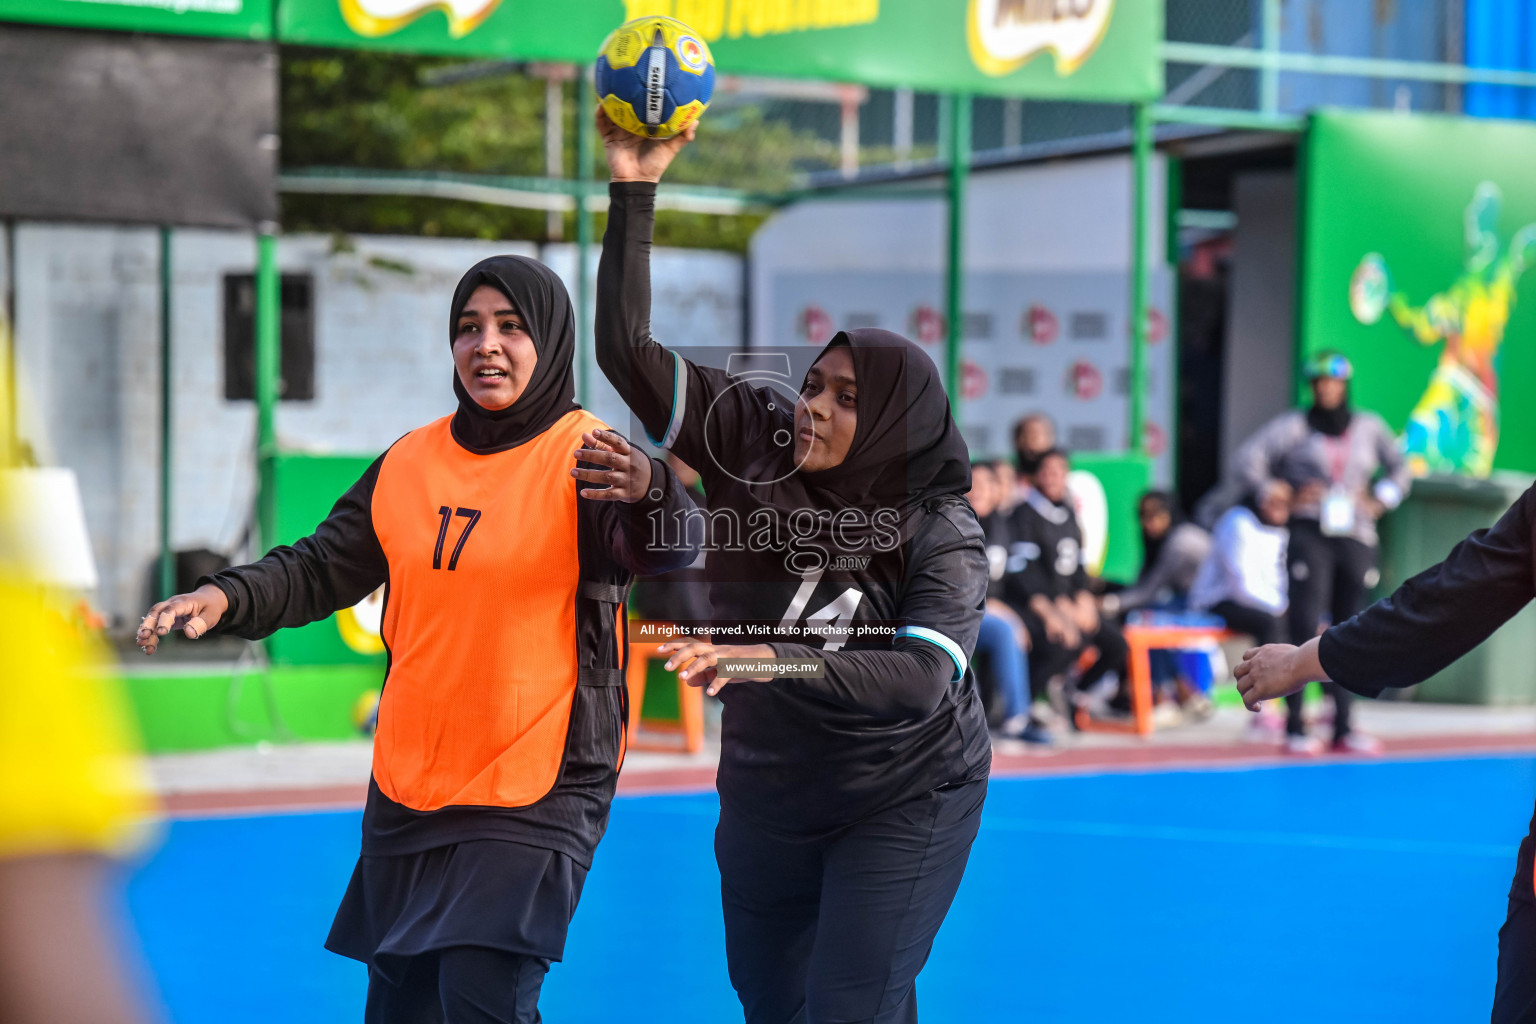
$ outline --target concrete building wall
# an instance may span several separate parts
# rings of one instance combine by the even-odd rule
[[[1242,174],[1235,179],[1234,202],[1236,215],[1223,387],[1222,464],[1224,471],[1232,452],[1266,421],[1293,406],[1295,361],[1296,181],[1291,171]]]

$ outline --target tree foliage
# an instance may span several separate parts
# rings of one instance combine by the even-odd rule
[[[282,164],[286,167],[343,167],[524,176],[545,175],[545,80],[520,72],[485,75],[437,85],[427,84],[433,71],[462,63],[445,58],[287,47],[283,49],[281,69]],[[835,145],[782,121],[765,119],[760,106],[722,104],[704,117],[698,142],[683,152],[667,178],[673,182],[725,186],[771,194],[791,186],[797,169],[830,166],[836,159]],[[411,234],[542,241],[549,237],[545,212],[424,198],[289,194],[284,197],[283,213],[286,229],[331,232]],[[744,250],[761,217],[665,213],[658,216],[657,241],[663,244]],[[576,154],[575,84],[564,85],[564,167],[573,174]],[[588,174],[600,182],[606,173],[598,151]],[[562,236],[574,238],[574,215],[566,216]]]

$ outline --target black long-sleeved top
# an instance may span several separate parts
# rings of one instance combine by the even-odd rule
[[[522,446],[481,454],[458,443],[446,417],[404,436],[371,466],[310,536],[210,578],[230,600],[218,630],[251,639],[322,619],[386,584],[382,634],[389,655],[362,834],[364,855],[408,854],[471,839],[503,839],[556,850],[587,866],[606,823],[623,749],[624,715],[622,605],[631,574],[664,572],[692,562],[697,546],[652,536],[648,514],[692,508],[685,490],[663,463],[653,460],[650,493],[634,504],[579,498],[569,470],[583,433],[603,426],[586,411],[573,410]]]
[[[1010,537],[1009,560],[1004,581],[1004,599],[1022,615],[1028,610],[1030,598],[1039,594],[1051,599],[1062,597],[1071,598],[1088,587],[1080,527],[1070,506],[1054,504],[1037,490],[1031,489],[1026,498],[1013,509],[1009,520]]]
[[[799,835],[821,834],[943,785],[985,777],[990,765],[990,743],[969,660],[979,630],[988,575],[982,533],[967,503],[954,497],[915,513],[906,544],[890,555],[798,575],[788,568],[784,551],[730,550],[752,546],[708,543],[706,569],[716,622],[896,623],[902,630],[893,640],[770,645],[779,657],[824,656],[826,677],[728,685],[721,693],[725,706],[718,785],[723,800],[768,828]],[[710,511],[740,510],[742,531],[752,531],[751,513],[763,511],[744,478],[749,461],[771,447],[773,435],[792,426],[792,403],[781,393],[694,363],[660,345],[650,336],[650,257],[655,185],[615,182],[599,271],[596,334],[598,364],[652,437],[702,474]]]
[[[1458,544],[1443,561],[1406,581],[1393,594],[1323,633],[1318,652],[1323,669],[1333,681],[1354,692],[1373,697],[1389,687],[1409,686],[1427,679],[1479,645],[1536,596],[1536,560],[1533,556],[1533,530],[1536,526],[1536,487],[1531,487],[1488,529],[1476,531]],[[1532,872],[1536,849],[1536,820],[1533,816],[1532,829],[1522,843],[1512,896],[1530,902],[1536,901]]]

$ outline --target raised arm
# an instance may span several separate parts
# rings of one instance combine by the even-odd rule
[[[668,448],[675,442],[680,422],[673,422],[682,360],[653,340],[650,330],[651,294],[650,267],[656,186],[655,182],[617,181],[610,184],[610,207],[597,278],[597,301],[594,334],[598,366],[644,427],[653,442]]]
[[[600,110],[597,116],[612,174],[609,214],[597,278],[597,308],[594,331],[598,365],[643,426],[650,440],[706,474],[712,465],[734,473],[744,461],[762,454],[775,430],[788,425],[792,402],[768,389],[741,384],[718,368],[698,365],[657,343],[650,330],[651,296],[650,266],[657,182],[678,151],[693,138],[694,128],[671,140],[644,140],[615,127]]]
[[[383,456],[379,457],[334,506],[329,516],[307,537],[290,546],[277,546],[257,562],[227,569],[200,580],[198,590],[155,604],[141,625],[137,641],[146,654],[153,653],[160,637],[177,628],[193,640],[213,630],[250,639],[261,639],[281,628],[300,626],[324,618],[338,610],[352,606],[387,580],[387,564],[373,527],[370,503]]]

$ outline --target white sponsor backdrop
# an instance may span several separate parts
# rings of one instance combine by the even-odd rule
[[[975,456],[1002,456],[1011,452],[1011,425],[1027,412],[1044,412],[1056,422],[1061,443],[1077,451],[1122,451],[1126,447],[1129,411],[1130,162],[1117,156],[979,172],[974,176],[967,212],[963,430]],[[938,197],[806,201],[779,214],[761,229],[752,246],[752,345],[757,348],[785,347],[792,350],[823,345],[836,330],[865,326],[885,327],[922,343],[941,368],[944,360],[944,204]],[[1172,276],[1164,264],[1161,217],[1148,248],[1155,255],[1146,414],[1148,448],[1156,456],[1155,479],[1171,481],[1175,367],[1171,322]],[[1162,209],[1162,162],[1154,176],[1153,209]]]
[[[1123,451],[1128,436],[1130,357],[1127,282],[1125,274],[1086,271],[1057,273],[976,273],[968,276],[960,422],[974,456],[1001,456],[1011,452],[1011,425],[1027,412],[1046,412],[1056,424],[1061,444],[1074,451]],[[945,362],[942,283],[934,275],[903,271],[837,273],[783,273],[774,280],[775,323],[791,325],[803,346],[820,346],[836,330],[864,326],[890,329],[922,343],[941,370]],[[1168,274],[1160,271],[1154,280],[1154,343],[1149,347],[1146,432],[1160,481],[1172,476],[1168,445],[1172,412],[1172,348],[1167,329]]]

